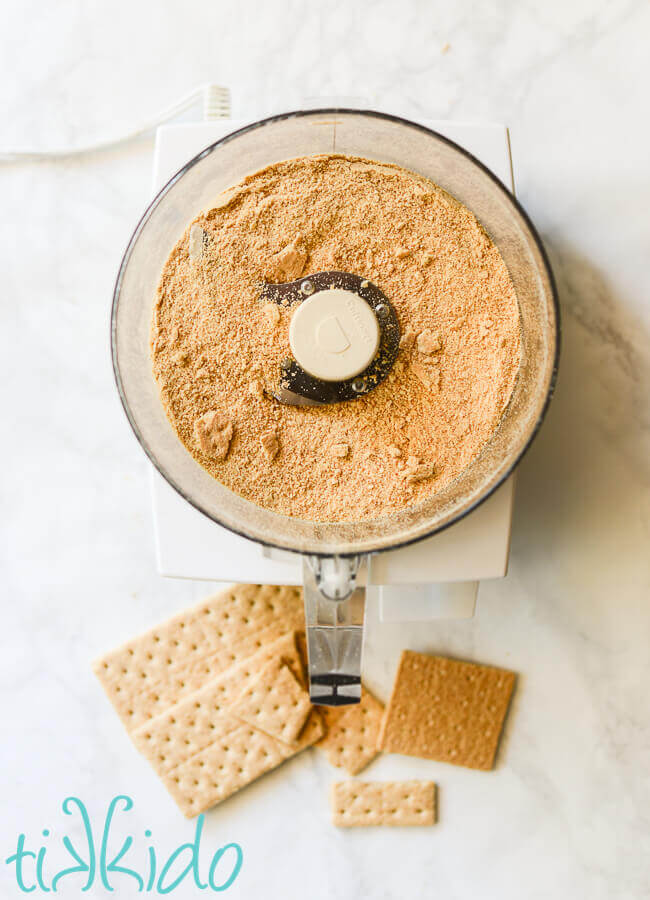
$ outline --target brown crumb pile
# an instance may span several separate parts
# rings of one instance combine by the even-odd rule
[[[519,312],[514,289],[502,258],[471,212],[431,182],[403,169],[358,158],[330,155],[300,158],[278,163],[252,175],[222,196],[216,206],[195,220],[173,250],[163,270],[155,308],[152,339],[153,366],[166,412],[188,452],[220,482],[252,502],[285,515],[321,522],[378,518],[422,501],[452,481],[477,455],[496,428],[512,392],[520,360]],[[387,380],[362,399],[315,408],[298,408],[280,404],[270,396],[280,381],[280,363],[290,355],[288,331],[292,310],[258,301],[264,282],[283,282],[326,269],[349,271],[372,281],[391,299],[403,333],[398,358]]]

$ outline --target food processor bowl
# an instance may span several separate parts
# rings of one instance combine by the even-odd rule
[[[312,662],[318,654],[320,675],[333,682],[322,687],[323,702],[348,702],[357,699],[361,641],[358,595],[355,579],[361,561],[369,554],[394,549],[429,536],[457,522],[490,496],[512,471],[525,452],[540,425],[553,390],[559,348],[559,326],[556,290],[546,255],[534,227],[514,197],[492,173],[461,147],[424,126],[379,112],[331,108],[287,113],[253,123],[219,140],[192,159],[163,188],[145,212],[126,249],[115,286],[112,316],[112,353],[117,384],[126,414],[143,448],[160,473],[189,503],[219,524],[251,540],[305,555],[310,594],[316,591],[328,612],[323,616],[308,612],[312,698],[319,699],[315,678],[320,676]],[[520,312],[522,359],[512,396],[498,428],[477,457],[453,482],[422,503],[375,520],[320,523],[287,517],[260,507],[228,490],[197,463],[180,441],[166,416],[153,373],[149,347],[153,304],[160,275],[169,254],[192,219],[211,206],[221,192],[258,169],[288,158],[329,153],[352,155],[399,165],[434,181],[473,212],[502,255],[514,285]],[[320,650],[311,644],[320,620],[327,619]],[[354,601],[354,614],[344,605]]]

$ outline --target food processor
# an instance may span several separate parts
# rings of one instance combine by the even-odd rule
[[[125,253],[115,288],[112,319],[112,353],[119,393],[133,430],[157,470],[185,501],[223,527],[260,544],[302,556],[311,701],[334,705],[359,701],[365,591],[363,569],[369,557],[421,541],[452,526],[487,500],[509,476],[536,434],[553,391],[558,351],[558,310],[554,282],[541,242],[524,211],[503,184],[467,151],[435,131],[405,119],[372,111],[332,108],[277,115],[236,130],[206,148],[176,173],[151,203],[135,231]],[[519,302],[523,358],[514,391],[499,426],[477,458],[448,486],[422,503],[374,521],[321,523],[282,516],[243,499],[212,478],[184,448],[166,417],[152,372],[149,344],[153,302],[160,274],[171,249],[192,220],[213,205],[218,194],[256,170],[289,157],[336,152],[393,163],[431,179],[470,209],[486,230],[506,262]],[[364,273],[348,273],[362,279]]]

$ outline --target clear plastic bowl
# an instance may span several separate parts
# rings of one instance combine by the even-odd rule
[[[197,155],[170,180],[147,209],[127,247],[116,282],[112,315],[112,353],[117,384],[127,416],[146,453],[163,476],[188,502],[219,524],[257,542],[305,554],[349,556],[392,549],[427,537],[455,523],[482,502],[508,477],[529,446],[541,422],[553,390],[558,357],[559,327],[556,288],[541,241],[525,212],[499,180],[465,150],[430,129],[396,117],[369,111],[324,108],[275,116],[233,132]],[[523,349],[521,369],[510,402],[498,428],[480,454],[450,485],[423,503],[386,517],[364,522],[317,523],[279,515],[243,499],[215,480],[197,463],[180,442],[166,416],[152,372],[149,345],[152,308],[160,274],[169,253],[191,220],[212,205],[218,194],[253,171],[283,159],[332,152],[350,154],[399,165],[432,179],[474,212],[502,254],[514,284],[520,308]]]

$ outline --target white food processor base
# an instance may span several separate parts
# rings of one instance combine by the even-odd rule
[[[423,621],[439,618],[465,618],[473,615],[480,580],[505,576],[507,570],[515,476],[511,476],[489,499],[462,520],[441,533],[410,546],[372,556],[367,575],[368,601],[379,600],[379,620],[388,623]],[[235,583],[302,584],[302,559],[299,555],[262,547],[223,528],[193,508],[152,467],[151,484],[158,570],[163,576]],[[246,123],[224,119],[208,123],[164,126],[157,130],[154,161],[153,188],[155,194],[181,166],[207,146]],[[487,166],[508,188],[514,189],[507,127],[494,124],[470,124],[422,120],[422,124],[457,142]]]

